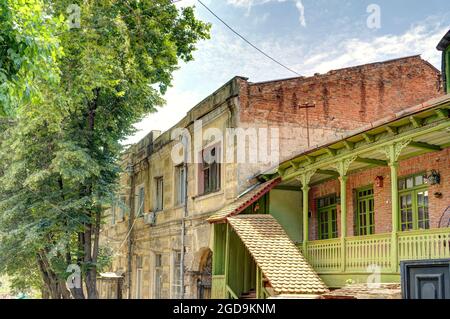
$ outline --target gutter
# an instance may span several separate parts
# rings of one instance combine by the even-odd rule
[[[129,197],[130,205],[129,223],[128,228],[128,243],[127,266],[127,273],[128,278],[127,282],[128,288],[127,298],[130,299],[132,298],[131,288],[132,282],[132,265],[133,243],[133,239],[132,241],[133,236],[132,231],[134,223],[134,208],[135,196],[134,191],[135,187],[134,168],[133,164],[129,164],[131,165],[130,174],[130,198]]]
[[[185,274],[185,250],[186,242],[185,244],[186,228],[186,219],[188,216],[188,147],[187,140],[183,135],[184,159],[184,181],[185,185],[184,204],[184,215],[182,219],[181,240],[181,262],[180,260],[181,265],[180,269],[181,275],[181,299],[185,299],[185,282],[184,278]]]

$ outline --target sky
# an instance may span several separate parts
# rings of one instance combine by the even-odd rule
[[[440,54],[436,49],[436,45],[450,28],[450,5],[448,0],[296,0],[201,0],[215,13],[255,45],[280,62],[301,75],[308,76],[341,68],[419,54],[439,69],[441,68]],[[184,117],[189,110],[236,75],[248,77],[250,82],[258,82],[297,76],[278,65],[258,52],[234,34],[195,0],[182,0],[175,5],[180,6],[194,6],[197,18],[212,24],[211,39],[200,42],[194,55],[195,61],[180,64],[180,68],[174,74],[173,85],[165,96],[166,104],[135,125],[137,133],[126,140],[125,144],[136,143],[153,130],[168,130]]]

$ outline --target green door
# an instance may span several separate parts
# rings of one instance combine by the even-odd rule
[[[374,224],[375,226],[374,219],[374,194],[372,186],[367,188],[361,189],[357,191],[357,228],[359,236],[370,235],[375,233]]]
[[[318,200],[318,230],[319,240],[322,240],[336,238],[338,237],[337,224],[337,216],[336,199],[336,195],[332,195],[319,199]]]

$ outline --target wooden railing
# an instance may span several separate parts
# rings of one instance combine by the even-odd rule
[[[398,234],[399,256],[399,260],[433,259],[446,258],[450,258],[450,228],[446,228],[442,229],[436,229],[424,231],[416,231],[401,233]]]
[[[329,240],[325,240],[308,242],[307,247],[307,251],[306,255],[308,260],[315,270],[319,272],[335,272],[340,270],[341,264],[341,243],[340,239],[333,239]]]
[[[381,234],[379,235],[375,235],[360,237],[351,237],[345,239],[346,265],[346,271],[357,272],[365,272],[373,265],[380,267],[382,271],[390,270],[391,264],[391,234]]]
[[[238,297],[237,294],[227,285],[226,284],[226,289],[228,293],[232,300],[233,299],[239,299],[239,295]]]
[[[343,239],[336,239],[307,242],[307,251],[305,255],[309,262],[318,273],[355,272],[360,272],[375,271],[369,269],[373,266],[377,266],[384,273],[389,273],[398,268],[393,266],[391,250],[392,233],[355,237],[350,237]],[[401,232],[397,234],[398,244],[398,260],[410,260],[450,258],[450,228],[440,228],[442,229],[425,230],[405,232]]]
[[[213,275],[212,278],[212,285],[211,298],[214,299],[224,299],[226,296],[226,292],[225,275]]]

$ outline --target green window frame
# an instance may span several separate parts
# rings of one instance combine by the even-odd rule
[[[374,197],[374,190],[372,185],[363,188],[357,189],[356,193],[357,195],[357,217],[356,221],[357,225],[357,232],[358,236],[371,235],[375,233],[375,220]]]
[[[318,232],[319,240],[333,239],[338,237],[337,222],[337,198],[336,194],[335,194],[317,199],[318,215]]]
[[[423,173],[422,173],[400,178],[399,181],[399,223],[400,231],[406,231],[424,229],[430,229],[429,210],[429,196],[428,187],[426,184],[426,178]]]

